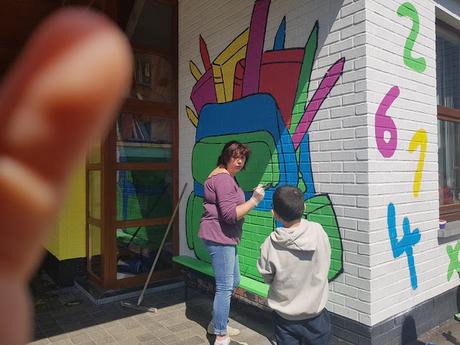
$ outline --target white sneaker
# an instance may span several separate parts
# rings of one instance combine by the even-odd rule
[[[245,342],[242,342],[236,341],[228,337],[224,339],[226,340],[219,341],[215,340],[214,345],[249,345]]]
[[[227,325],[227,334],[229,337],[234,336],[236,336],[240,334],[240,330],[236,328],[230,327],[232,326]],[[214,329],[212,321],[208,324],[207,331],[208,334],[213,334],[214,336]]]

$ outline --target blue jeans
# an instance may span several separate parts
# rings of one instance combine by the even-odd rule
[[[211,258],[216,287],[213,305],[213,317],[212,321],[214,328],[214,333],[221,336],[226,335],[230,307],[230,303],[232,292],[240,284],[240,274],[237,250],[235,245],[225,245],[203,240]]]
[[[284,319],[273,310],[273,321],[277,345],[325,345],[329,344],[331,332],[330,317],[328,311],[324,308],[322,312],[317,316],[311,319],[292,321]]]

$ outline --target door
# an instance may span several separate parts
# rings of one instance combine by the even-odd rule
[[[90,277],[104,288],[120,288],[140,285],[144,282],[156,255],[161,250],[152,281],[167,279],[177,274],[172,265],[172,256],[179,254],[179,240],[177,222],[172,226],[163,248],[159,248],[178,197],[178,118],[177,95],[177,1],[134,1],[129,14],[119,9],[115,12],[125,19],[125,32],[132,45],[134,59],[132,88],[107,138],[87,158],[87,270]]]

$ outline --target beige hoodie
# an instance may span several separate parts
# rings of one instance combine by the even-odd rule
[[[268,305],[282,317],[289,320],[300,320],[307,319],[317,316],[324,308],[328,299],[328,275],[331,251],[328,237],[320,224],[302,219],[300,224],[291,228],[278,228],[265,240],[260,249],[261,253],[257,263],[257,268],[270,288],[268,294]]]

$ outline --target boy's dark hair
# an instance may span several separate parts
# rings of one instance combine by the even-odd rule
[[[283,186],[276,189],[273,196],[273,209],[279,216],[283,220],[287,222],[297,220],[302,218],[305,209],[304,204],[304,197],[303,193],[299,188],[292,186]]]
[[[251,152],[248,146],[237,141],[230,141],[225,144],[217,161],[217,166],[222,165],[226,167],[228,163],[232,157],[244,156],[246,158],[245,163],[242,169],[244,170],[249,159]]]

